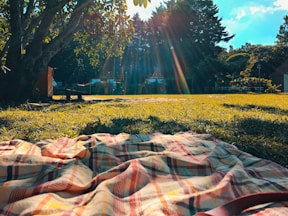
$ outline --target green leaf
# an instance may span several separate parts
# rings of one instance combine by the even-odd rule
[[[148,4],[148,1],[146,0],[143,1],[144,7],[145,8],[146,8]]]

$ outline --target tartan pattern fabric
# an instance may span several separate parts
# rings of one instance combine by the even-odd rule
[[[198,212],[206,211],[223,204],[240,196],[260,192],[282,192],[288,190],[288,170],[280,165],[267,160],[260,159],[239,150],[234,146],[217,139],[209,135],[189,132],[170,135],[157,133],[149,135],[145,134],[133,135],[123,133],[116,135],[104,133],[89,135],[83,135],[76,138],[61,138],[57,140],[46,140],[34,144],[20,140],[13,140],[0,143],[0,215],[111,215],[193,215]],[[248,210],[242,215],[288,215],[288,203],[273,203]]]

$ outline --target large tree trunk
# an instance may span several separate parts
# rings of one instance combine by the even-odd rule
[[[5,73],[0,72],[0,101],[15,101],[22,102],[33,97],[32,92],[36,82],[42,71],[46,69],[51,59],[55,55],[67,44],[72,40],[74,34],[77,30],[80,24],[88,6],[93,0],[85,0],[79,1],[72,14],[68,23],[58,36],[51,41],[50,43],[43,46],[43,41],[49,30],[51,23],[59,9],[61,9],[67,0],[61,0],[62,5],[52,1],[48,1],[46,9],[42,15],[43,17],[39,26],[34,35],[34,38],[26,48],[26,54],[22,55],[21,52],[21,44],[23,43],[23,39],[26,33],[23,33],[23,20],[21,20],[21,1],[17,0],[11,0],[10,3],[11,23],[10,21],[11,29],[11,34],[9,47],[6,62],[6,64],[12,71]]]
[[[32,98],[32,91],[35,83],[38,77],[38,73],[35,73],[37,72],[32,69],[34,69],[34,65],[33,64],[29,65],[24,63],[23,59],[20,59],[22,60],[16,62],[13,66],[11,71],[6,73],[7,74],[1,74],[0,83],[0,97],[1,101],[17,101],[22,102],[28,99],[28,98]]]
[[[10,8],[11,20],[10,18],[11,36],[9,42],[8,55],[7,53],[6,64],[11,71],[6,71],[6,73],[1,71],[0,78],[0,97],[1,101],[6,100],[17,100],[22,97],[23,94],[28,91],[26,83],[24,86],[23,84],[28,82],[24,80],[27,76],[23,76],[20,71],[25,70],[20,68],[23,68],[21,53],[22,26],[21,23],[21,9],[20,2],[16,0],[10,0]]]

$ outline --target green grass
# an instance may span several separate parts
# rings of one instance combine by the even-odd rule
[[[85,100],[95,100],[87,102],[64,103],[60,101],[49,105],[41,106],[26,104],[16,107],[2,107],[0,111],[0,140],[22,139],[33,142],[45,139],[55,139],[65,136],[73,138],[81,134],[89,134],[105,132],[115,134],[123,132],[130,133],[150,133],[157,132],[173,134],[179,132],[192,130],[199,133],[209,133],[220,139],[256,156],[272,160],[288,167],[288,95],[282,94],[236,94],[218,95],[148,95],[126,96],[85,96]]]

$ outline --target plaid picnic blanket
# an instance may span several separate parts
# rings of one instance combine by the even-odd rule
[[[104,133],[89,135],[83,135],[76,138],[63,138],[56,140],[46,140],[35,144],[21,140],[15,140],[0,142],[0,215],[165,215],[193,215],[199,212],[207,211],[243,195],[259,192],[277,192],[288,191],[288,170],[275,163],[255,157],[239,150],[234,146],[217,139],[209,135],[189,132],[170,135],[157,133],[148,135],[143,134],[133,135],[123,133],[116,135]],[[242,215],[288,215],[288,202],[262,205],[248,211]]]

